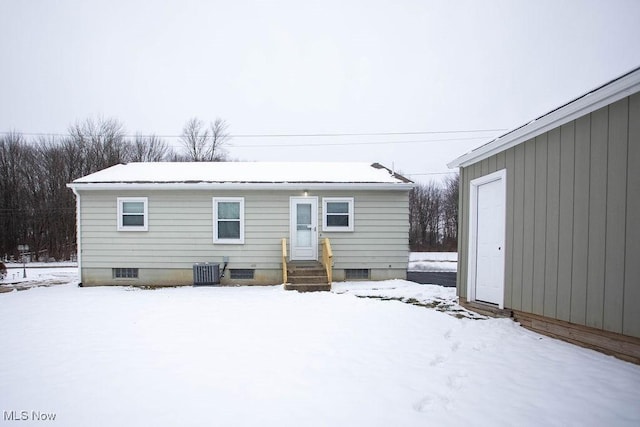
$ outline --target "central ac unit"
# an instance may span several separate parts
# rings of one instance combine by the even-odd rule
[[[205,263],[197,263],[193,265],[193,282],[194,286],[216,285],[220,283],[219,264]]]

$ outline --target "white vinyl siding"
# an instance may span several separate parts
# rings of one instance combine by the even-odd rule
[[[117,231],[148,231],[148,207],[148,198],[144,197],[119,197],[117,200],[118,209],[117,214]]]
[[[228,197],[226,198],[213,198],[213,207],[214,219],[213,223],[214,231],[214,243],[223,244],[244,244],[244,198],[240,197]]]
[[[354,198],[323,198],[323,216],[322,221],[323,227],[323,231],[332,232],[349,232],[354,231]]]
[[[289,197],[302,196],[303,191],[228,191],[188,190],[178,191],[157,190],[153,191],[131,191],[127,196],[148,198],[148,233],[120,233],[116,231],[116,197],[122,196],[122,192],[102,191],[82,191],[82,209],[80,215],[82,238],[83,270],[108,268],[109,277],[113,266],[146,269],[191,270],[193,264],[199,262],[222,262],[224,256],[229,258],[229,269],[255,269],[257,278],[260,270],[272,269],[281,271],[281,240],[289,237]],[[334,268],[393,269],[406,272],[408,257],[408,191],[348,191],[309,191],[311,196],[322,198],[354,198],[353,218],[356,228],[350,233],[319,230],[319,242],[325,237],[330,238],[334,255]],[[228,245],[212,243],[214,218],[212,198],[225,199],[243,198],[244,244]],[[322,208],[318,207],[318,220],[322,221]]]
[[[333,252],[334,269],[338,270],[345,269],[383,269],[406,270],[409,249],[408,244],[409,219],[408,212],[408,192],[396,191],[362,191],[343,194],[332,192],[326,197],[352,197],[354,201],[353,216],[354,231],[349,233],[323,230],[320,236],[320,240],[325,237],[329,237]]]

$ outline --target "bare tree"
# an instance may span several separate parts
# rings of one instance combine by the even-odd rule
[[[186,150],[186,155],[189,160],[197,162],[207,160],[207,144],[210,136],[209,129],[205,127],[203,121],[195,117],[187,121],[183,128],[182,134],[180,139]]]
[[[138,134],[137,133],[131,145],[130,156],[129,160],[135,162],[156,162],[165,161],[171,158],[172,151],[167,143],[163,140],[154,135],[146,136]]]
[[[455,250],[457,246],[458,181],[457,177],[448,179],[443,187],[432,182],[428,184],[422,184],[415,187],[410,193],[409,207],[410,221],[410,233],[409,237],[411,250],[419,251]]]
[[[224,119],[216,118],[214,122],[211,125],[211,141],[209,148],[208,157],[209,161],[227,161],[227,154],[224,147],[229,138],[229,135],[227,131],[228,125]]]
[[[41,215],[43,224],[42,241],[43,246],[46,250],[47,256],[59,259],[70,259],[71,254],[75,253],[76,248],[75,244],[76,218],[75,199],[72,193],[66,188],[66,184],[77,177],[70,174],[70,165],[63,145],[59,141],[51,140],[38,144],[37,149],[43,166],[42,170],[46,177],[42,177],[47,184],[42,196],[43,203]]]
[[[26,227],[23,218],[26,200],[23,200],[24,186],[22,171],[26,165],[27,149],[25,141],[21,134],[13,132],[0,137],[0,252],[2,256],[14,254],[18,244],[22,244]]]
[[[459,174],[455,174],[453,177],[449,177],[445,180],[443,192],[442,220],[443,224],[443,237],[442,239],[443,249],[449,251],[453,251],[457,250],[458,227],[459,184]]]
[[[118,120],[112,118],[108,119],[98,118],[97,120],[87,119],[81,122],[77,122],[69,128],[69,135],[73,139],[75,144],[85,153],[85,161],[83,175],[90,173],[121,163],[128,162],[130,145],[126,143],[124,127]]]
[[[186,150],[186,158],[190,161],[222,161],[226,160],[226,153],[223,147],[229,137],[227,130],[228,126],[224,120],[218,118],[207,128],[203,121],[195,117],[188,120],[183,128],[182,134],[180,139]]]

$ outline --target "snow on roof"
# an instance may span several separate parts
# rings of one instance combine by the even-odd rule
[[[119,164],[75,180],[70,186],[75,187],[94,184],[146,184],[247,183],[263,184],[286,183],[341,183],[384,184],[411,184],[411,181],[376,163],[372,164],[361,162],[342,163],[336,162],[149,162],[140,163]]]

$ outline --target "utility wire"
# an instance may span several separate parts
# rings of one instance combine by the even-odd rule
[[[299,143],[295,144],[243,144],[241,145],[229,144],[229,147],[234,148],[250,148],[273,147],[301,147],[324,146],[340,146],[363,145],[377,145],[398,144],[421,143],[457,141],[472,140],[483,139],[487,136],[483,136],[479,137],[449,138],[438,139],[420,140],[388,141],[379,141],[357,142],[322,143],[311,143],[303,144]]]
[[[459,172],[455,171],[452,171],[448,172],[441,172],[421,173],[402,173],[402,175],[411,176],[422,176],[439,175],[443,175],[456,174]]]
[[[334,137],[357,136],[386,136],[409,135],[445,134],[458,133],[470,133],[493,132],[503,131],[508,129],[478,129],[474,130],[456,130],[434,131],[395,132],[356,133],[327,133],[305,134],[241,134],[229,135],[230,137],[241,138],[274,137]]]
[[[508,130],[504,128],[494,129],[456,130],[430,131],[387,132],[355,133],[324,133],[302,134],[227,134],[226,137],[231,138],[275,138],[296,137],[300,138],[313,137],[340,137],[363,136],[399,136],[444,134],[467,133],[477,133],[496,132]],[[26,136],[63,137],[68,137],[72,135],[66,133],[29,132],[9,131],[0,131],[0,134],[18,134]],[[171,135],[139,134],[123,134],[119,136],[132,138],[138,137],[177,138],[183,137],[183,135]],[[81,134],[81,136],[90,137],[98,136],[100,135]]]
[[[260,148],[297,147],[332,146],[344,146],[367,145],[384,145],[403,144],[426,143],[479,140],[487,138],[487,136],[476,136],[474,137],[446,138],[419,140],[398,140],[376,141],[342,142],[325,142],[303,143],[293,143],[275,144],[271,143],[263,144],[235,144],[231,142],[227,143],[228,148]],[[182,145],[178,142],[169,142],[168,145],[175,147]],[[24,133],[20,135],[35,136],[43,136],[44,134],[32,134]],[[58,134],[59,137],[68,137],[69,135]],[[46,134],[49,136],[54,136],[54,134]],[[166,136],[161,136],[158,138],[166,138]],[[2,134],[8,132],[0,132]]]

